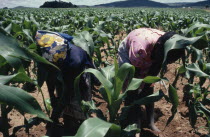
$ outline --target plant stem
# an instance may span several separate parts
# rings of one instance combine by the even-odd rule
[[[165,90],[168,91],[168,90],[164,81],[162,79],[161,82],[164,86]]]
[[[40,87],[38,86],[37,86],[40,93],[41,93],[44,105],[46,111],[48,115],[49,116],[50,116],[50,112],[47,108],[47,106],[45,100],[44,95]]]

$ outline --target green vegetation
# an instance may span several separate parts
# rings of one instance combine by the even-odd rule
[[[135,104],[145,104],[152,101],[157,101],[163,97],[174,106],[171,108],[172,114],[166,125],[170,123],[176,113],[178,104],[178,96],[176,90],[176,83],[179,77],[185,77],[189,82],[183,92],[187,97],[186,101],[190,112],[190,122],[193,128],[198,117],[205,117],[208,123],[207,128],[210,134],[210,111],[207,106],[209,105],[209,86],[204,88],[203,84],[210,79],[210,42],[209,38],[210,28],[210,14],[202,10],[170,9],[146,9],[142,8],[108,9],[95,9],[89,8],[87,9],[44,9],[0,10],[0,93],[1,111],[4,124],[6,128],[2,131],[5,137],[9,135],[7,114],[14,108],[21,112],[22,116],[26,113],[37,115],[40,118],[50,121],[47,115],[43,112],[36,100],[25,91],[22,90],[20,84],[33,83],[42,92],[37,84],[37,78],[31,75],[37,76],[36,67],[37,69],[37,63],[41,62],[56,67],[38,55],[36,51],[37,47],[34,39],[37,30],[47,30],[61,32],[74,36],[73,43],[87,51],[92,58],[98,69],[88,69],[85,71],[93,74],[98,78],[101,83],[99,91],[103,98],[108,103],[108,117],[104,116],[100,109],[96,108],[94,101],[88,102],[81,101],[80,98],[78,83],[80,76],[75,80],[76,93],[80,104],[87,115],[94,112],[100,118],[92,118],[85,120],[75,137],[85,134],[89,137],[98,134],[97,137],[112,136],[121,136],[126,137],[141,131],[134,125],[130,125],[124,129],[121,129],[119,120],[125,118],[126,111],[131,106],[125,106],[121,109],[122,102],[129,91],[137,89],[142,82],[151,83],[160,82],[164,84],[170,82],[162,76],[166,73],[164,63],[161,77],[147,77],[143,79],[139,79],[133,78],[135,70],[133,66],[125,64],[119,68],[116,62],[117,54],[117,49],[121,41],[131,30],[142,27],[148,27],[161,29],[165,31],[174,31],[180,34],[173,37],[166,42],[165,57],[171,49],[186,48],[186,57],[178,62],[180,66],[177,70],[177,74],[175,80],[171,82],[170,86],[167,88],[168,94],[164,94],[161,90],[151,95],[136,101]],[[123,84],[128,77],[128,85],[124,90]],[[32,121],[25,119],[26,125]],[[125,111],[119,114],[120,109]],[[28,70],[32,67],[33,72]],[[89,129],[95,128],[94,132]],[[199,78],[197,82],[193,79]],[[45,105],[46,112],[48,107]],[[43,99],[44,104],[46,99]]]

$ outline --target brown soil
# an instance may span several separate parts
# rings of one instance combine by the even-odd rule
[[[42,122],[37,126],[33,126],[29,131],[29,136],[28,134],[25,130],[25,128],[21,128],[15,135],[18,137],[27,137],[25,136],[33,137],[37,137],[44,136],[46,133],[46,127],[45,129],[46,124]],[[10,123],[9,121],[9,123],[11,127],[9,131],[11,136],[14,127],[24,125],[24,117],[17,111],[13,109],[9,114]],[[28,93],[35,97],[36,99],[39,103],[42,108],[43,111],[46,112],[44,108],[43,100],[41,95],[42,94],[37,91],[39,90],[37,90],[32,93]],[[49,98],[46,85],[44,84],[42,88],[42,90],[44,94],[45,99]],[[24,116],[28,119],[34,117],[34,116],[27,114]]]
[[[183,100],[183,95],[184,97],[183,90],[184,86],[187,82],[187,80],[185,79],[180,78],[177,84],[178,93],[179,99],[179,104],[178,111],[173,120],[167,127],[166,123],[171,114],[170,108],[173,106],[164,99],[161,99],[161,100],[155,103],[156,126],[163,132],[161,134],[157,134],[152,132],[148,129],[144,127],[141,133],[141,137],[151,137],[155,136],[168,137],[198,137],[200,136],[209,133],[204,129],[198,127],[205,126],[207,121],[203,118],[199,118],[196,125],[197,130],[197,134],[194,129],[191,126],[189,120],[188,113],[188,109],[185,104]],[[19,137],[26,137],[24,136],[35,137],[44,136],[46,133],[46,123],[42,123],[37,126],[33,126],[30,130],[28,135],[25,130],[24,128],[20,129],[15,135]],[[10,133],[12,134],[13,127],[14,127],[25,124],[22,122],[24,121],[23,116],[15,110],[12,110],[9,114],[10,124],[11,128],[10,129]],[[166,77],[172,82],[174,80],[175,68],[179,65],[175,64],[172,64],[168,66],[168,71],[165,76]],[[97,97],[94,97],[94,101],[95,99],[100,105],[99,107],[105,114],[107,110],[106,105],[107,104],[103,100]],[[36,98],[42,107],[43,108],[44,108],[42,99],[41,94],[37,91],[34,93],[29,93]],[[42,88],[45,98],[48,98],[47,88],[45,84]],[[162,84],[156,83],[155,86],[155,91],[161,89],[159,88],[164,89]],[[29,118],[33,116],[27,115],[26,114],[26,118]],[[205,83],[207,84],[205,85],[209,85],[209,81]],[[0,134],[1,137],[3,135],[1,134]],[[166,91],[163,92],[167,93]]]

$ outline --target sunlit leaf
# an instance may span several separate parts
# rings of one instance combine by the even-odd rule
[[[0,102],[9,105],[13,106],[20,111],[31,114],[36,115],[39,117],[49,121],[51,121],[42,110],[35,98],[30,95],[25,91],[24,91],[21,89],[0,84]]]

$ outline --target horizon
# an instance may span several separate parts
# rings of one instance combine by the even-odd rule
[[[54,0],[48,0],[42,1],[44,0],[38,0],[31,2],[31,0],[24,0],[26,1],[18,0],[9,0],[11,1],[6,0],[2,0],[2,5],[1,3],[0,8],[6,7],[11,8],[18,7],[16,6],[32,7],[37,8],[43,4],[45,3],[43,2],[50,1],[56,1]],[[123,1],[127,1],[125,0],[106,0],[106,2],[105,2],[102,0],[91,0],[91,2],[86,0],[79,0],[81,1],[75,0],[61,0],[65,2],[70,2],[75,5],[83,5],[92,6],[97,5],[110,3],[114,2]],[[163,3],[180,3],[191,2],[193,3],[203,1],[207,1],[205,0],[185,0],[184,2],[181,0],[170,0],[172,1],[164,0],[149,0],[151,1]]]

